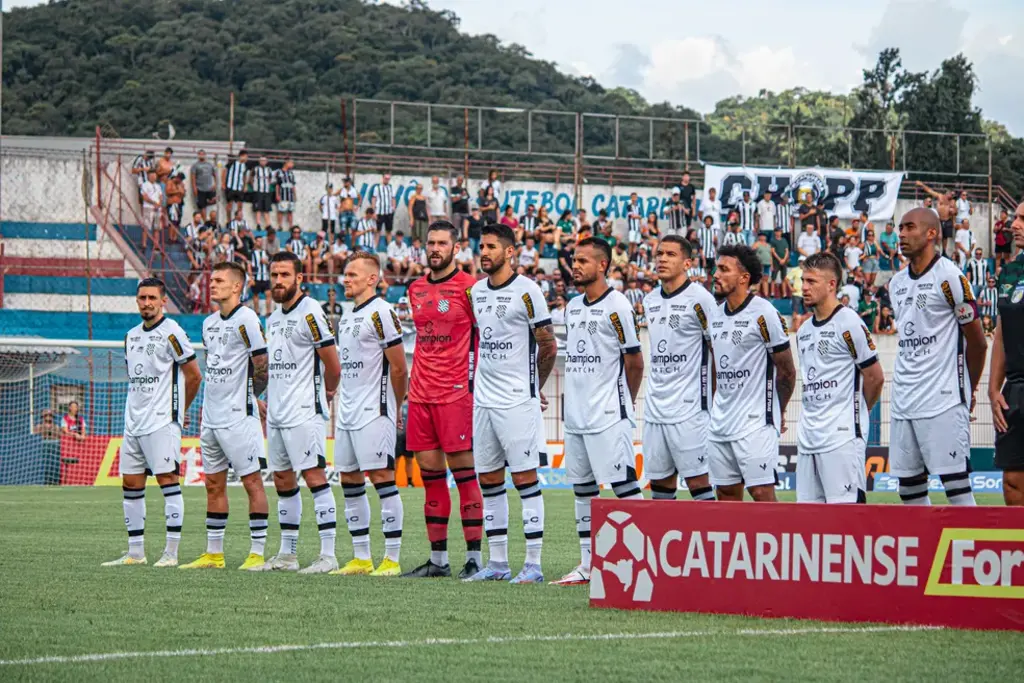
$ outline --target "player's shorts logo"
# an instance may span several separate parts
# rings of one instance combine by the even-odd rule
[[[600,559],[600,566],[596,560],[591,573],[590,596],[593,600],[606,598],[606,582],[609,588],[616,579],[624,591],[629,592],[634,602],[651,602],[654,586],[652,576],[657,576],[659,571],[657,553],[654,544],[631,519],[631,514],[621,511],[612,511],[594,537],[594,557]]]
[[[440,299],[437,304],[437,310],[441,313],[447,313],[450,308],[450,304],[449,300],[445,299]]]

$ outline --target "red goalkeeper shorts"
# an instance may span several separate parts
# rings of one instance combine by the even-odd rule
[[[439,449],[448,454],[472,450],[473,402],[472,394],[468,394],[451,403],[441,404],[409,403],[406,430],[406,449],[413,452],[429,451]]]

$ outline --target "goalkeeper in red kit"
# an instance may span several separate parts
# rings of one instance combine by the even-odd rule
[[[409,388],[406,432],[407,448],[415,453],[425,488],[424,514],[431,551],[429,561],[402,576],[412,578],[451,577],[447,548],[448,524],[452,506],[445,468],[450,468],[459,491],[461,517],[468,557],[458,578],[464,579],[476,574],[482,566],[481,547],[483,512],[481,491],[476,479],[472,448],[473,403],[472,386],[476,341],[470,291],[476,279],[458,269],[453,260],[459,233],[449,221],[433,222],[428,229],[426,245],[428,273],[408,286],[408,296],[417,333]]]

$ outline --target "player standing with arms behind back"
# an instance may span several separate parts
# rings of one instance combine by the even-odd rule
[[[842,268],[838,259],[829,252],[817,252],[804,260],[802,282],[804,304],[815,311],[798,329],[797,341],[802,379],[802,410],[798,427],[797,502],[840,503],[866,503],[866,436],[869,424],[869,412],[881,396],[884,376],[870,333],[856,313],[837,300],[837,287],[842,278]]]
[[[301,291],[303,279],[301,262],[293,252],[281,251],[271,258],[271,294],[277,306],[268,320],[269,377],[267,391],[268,460],[278,495],[278,513],[281,532],[280,552],[263,565],[263,571],[298,571],[297,546],[302,507],[296,472],[300,471],[313,497],[321,545],[319,558],[301,573],[327,573],[338,568],[335,552],[336,524],[336,502],[325,474],[325,421],[328,414],[328,403],[334,395],[339,382],[340,368],[333,335],[320,305]]]
[[[634,403],[643,377],[644,363],[632,306],[623,294],[609,287],[606,276],[612,252],[606,242],[597,238],[586,238],[577,245],[573,261],[573,284],[584,289],[583,295],[573,298],[565,309],[568,328],[565,364],[565,393],[563,398],[565,465],[568,478],[574,489],[576,520],[581,552],[581,564],[554,584],[561,585],[589,584],[591,565],[591,501],[599,492],[599,484],[610,485],[619,499],[643,499],[637,480],[633,432],[636,424]]]
[[[507,466],[521,499],[526,548],[526,558],[523,569],[511,583],[544,583],[541,560],[544,524],[544,504],[536,472],[540,464],[538,428],[542,428],[541,414],[543,397],[540,391],[554,366],[557,350],[547,305],[538,285],[527,277],[517,275],[512,265],[515,254],[515,234],[509,226],[494,224],[483,227],[480,248],[481,269],[489,276],[473,285],[472,296],[477,328],[481,336],[474,391],[474,456],[484,502],[484,527],[488,540],[489,564],[467,581],[509,580],[511,576],[508,559],[508,499],[505,486],[505,471]]]
[[[770,302],[751,291],[760,281],[763,271],[755,251],[744,245],[725,246],[720,251],[714,279],[716,295],[724,298],[712,324],[712,341],[716,372],[716,386],[709,433],[709,451],[711,483],[716,486],[718,500],[742,501],[744,484],[755,501],[774,502],[780,433],[784,428],[784,412],[794,389],[796,374],[785,321]]]
[[[467,579],[480,571],[483,524],[481,492],[475,476],[473,456],[473,376],[476,344],[472,303],[469,295],[476,278],[456,268],[454,261],[455,245],[460,234],[449,221],[436,221],[427,230],[428,273],[409,285],[408,293],[417,333],[411,375],[406,436],[408,449],[414,452],[421,471],[425,492],[424,512],[431,551],[429,561],[402,576],[410,578],[446,577],[451,575],[447,550],[447,540],[451,503],[445,472],[446,463],[451,470],[459,491],[462,525],[467,547],[467,560],[458,578]]]
[[[390,304],[376,294],[381,265],[375,254],[361,250],[354,253],[346,266],[344,276],[345,295],[355,303],[351,313],[341,320],[337,339],[342,375],[336,408],[335,461],[344,492],[346,519],[353,543],[354,559],[334,573],[345,575],[397,576],[401,573],[399,562],[404,511],[395,480],[396,425],[400,424],[401,404],[405,397],[407,372],[401,324]],[[369,532],[370,509],[365,490],[365,471],[380,498],[385,556],[375,571],[372,563]]]
[[[899,349],[893,372],[890,443],[890,472],[899,478],[900,497],[906,504],[929,505],[928,473],[940,476],[950,505],[975,505],[969,478],[970,436],[970,416],[974,406],[976,389],[984,368],[987,346],[973,292],[963,273],[935,249],[941,234],[940,218],[928,208],[918,208],[905,213],[898,228],[901,251],[909,260],[908,267],[894,275],[889,284],[899,338]]]
[[[166,531],[166,547],[156,567],[176,567],[184,510],[179,477],[181,430],[187,411],[198,391],[202,379],[190,341],[177,323],[165,316],[166,294],[164,283],[160,279],[146,278],[138,283],[136,300],[142,322],[127,333],[124,345],[129,384],[124,417],[124,437],[120,451],[119,470],[122,478],[124,519],[128,533],[128,553],[102,566],[135,565],[146,564],[144,544],[146,478],[149,473],[155,476],[164,496]]]
[[[686,277],[691,266],[694,247],[681,236],[670,235],[662,239],[656,250],[656,269],[662,284],[644,298],[643,308],[648,321],[651,366],[648,371],[643,440],[644,464],[653,499],[675,500],[679,476],[683,477],[694,500],[715,500],[708,478],[707,437],[712,401],[710,323],[719,308],[710,292]]]
[[[268,505],[261,474],[266,462],[263,430],[257,398],[267,386],[267,349],[258,315],[254,310],[241,304],[240,299],[246,279],[246,270],[236,261],[215,264],[210,279],[210,298],[219,304],[219,311],[208,316],[203,323],[202,336],[207,358],[200,441],[207,501],[207,551],[197,559],[180,569],[221,568],[225,566],[223,547],[229,509],[226,487],[229,464],[239,478],[249,498],[250,554],[239,569],[254,570],[262,567],[268,524]]]

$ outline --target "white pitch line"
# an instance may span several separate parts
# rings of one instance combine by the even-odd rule
[[[54,664],[71,664],[132,659],[202,657],[243,654],[270,654],[319,650],[456,646],[548,642],[614,641],[657,639],[678,639],[722,636],[727,637],[790,636],[799,635],[910,632],[941,630],[942,627],[924,626],[879,626],[875,627],[829,627],[782,629],[744,629],[732,631],[679,631],[640,633],[571,634],[510,636],[463,639],[432,639],[410,640],[329,642],[310,644],[274,645],[228,648],[96,653],[70,656],[54,656],[9,660],[0,660],[0,666],[20,666]]]

